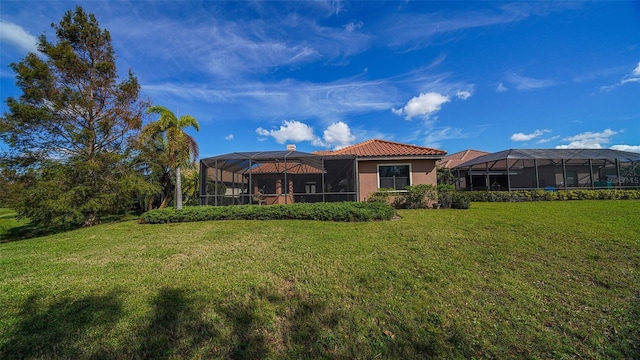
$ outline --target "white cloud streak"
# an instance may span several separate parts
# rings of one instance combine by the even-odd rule
[[[515,73],[512,73],[507,75],[506,79],[514,86],[516,90],[530,90],[542,88],[550,87],[558,85],[558,82],[550,79],[539,79],[528,77],[523,76]]]
[[[556,146],[557,149],[598,149],[605,148],[605,144],[610,143],[611,139],[614,135],[618,134],[618,132],[611,129],[606,129],[601,132],[586,132],[571,136],[563,139],[564,141],[568,141],[570,143]]]
[[[424,145],[429,147],[438,148],[442,147],[442,141],[447,140],[454,139],[467,138],[468,136],[464,133],[462,129],[458,128],[448,127],[443,128],[439,129],[428,130],[425,137],[424,141]]]
[[[0,40],[18,47],[21,51],[37,53],[37,38],[18,25],[7,21],[0,20]]]
[[[171,83],[149,84],[143,80],[142,91],[146,94],[165,103],[173,101],[177,98],[182,99],[187,103],[192,102],[198,106],[204,104],[215,104],[218,109],[229,107],[226,118],[230,120],[248,118],[317,118],[322,119],[341,118],[350,115],[376,111],[388,111],[403,96],[400,92],[403,86],[415,87],[419,86],[437,89],[436,95],[441,92],[454,93],[456,88],[469,88],[469,85],[461,83],[448,83],[445,75],[430,75],[428,69],[422,69],[390,78],[373,80],[364,80],[359,77],[348,78],[326,83],[310,83],[287,79],[276,82],[260,82],[248,81],[240,83],[230,83],[223,87],[217,88],[215,84]],[[402,115],[405,110],[401,108],[398,115]],[[243,104],[240,108],[236,104]]]
[[[176,69],[218,79],[230,80],[267,73],[280,68],[294,68],[319,61],[330,63],[364,51],[369,48],[374,38],[360,31],[361,22],[356,21],[341,27],[332,27],[322,26],[317,18],[304,16],[294,12],[278,11],[278,7],[262,7],[257,11],[265,13],[259,18],[239,18],[227,21],[225,14],[204,5],[199,18],[191,18],[187,27],[182,19],[156,18],[151,10],[148,14],[123,14],[109,26],[121,38],[127,39],[127,46],[123,46],[124,51],[130,52],[133,58],[136,54],[143,58],[161,60],[175,65]],[[308,4],[290,4],[303,7]],[[190,54],[183,57],[177,54]]]
[[[518,141],[522,142],[525,141],[529,141],[538,137],[542,136],[543,134],[551,132],[552,131],[548,129],[544,129],[542,130],[536,129],[535,131],[529,134],[525,134],[521,132],[512,134],[510,138],[513,141]]]
[[[640,145],[614,145],[610,147],[612,148],[611,149],[615,150],[633,152],[640,153]]]
[[[600,90],[603,92],[608,92],[613,90],[625,84],[629,83],[640,82],[640,62],[638,62],[637,65],[632,72],[624,76],[618,83],[611,85],[606,86],[602,86]]]
[[[462,31],[473,28],[486,27],[522,21],[533,15],[546,13],[557,10],[561,10],[571,5],[567,4],[545,5],[521,3],[503,5],[497,8],[482,11],[478,10],[460,11],[455,12],[441,11],[424,14],[409,13],[393,14],[381,27],[386,30],[378,35],[391,47],[401,47],[410,46],[416,49],[423,48],[430,45],[435,39],[443,36],[452,35],[454,39],[458,37]]]

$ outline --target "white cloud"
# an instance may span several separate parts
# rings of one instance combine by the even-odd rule
[[[424,142],[425,146],[436,148],[440,148],[443,140],[464,138],[469,137],[463,133],[463,130],[459,128],[446,127],[441,129],[433,130],[427,132]]]
[[[461,90],[456,93],[456,96],[460,99],[464,100],[468,99],[472,95],[469,91],[465,91]]]
[[[311,127],[306,124],[296,120],[284,120],[282,124],[278,130],[268,130],[261,128],[257,128],[256,131],[260,136],[270,136],[274,138],[277,143],[282,144],[289,142],[297,142],[310,141],[316,143],[320,140],[315,136]]]
[[[569,141],[569,144],[559,145],[555,147],[558,149],[577,149],[586,148],[599,149],[604,148],[604,144],[610,143],[610,138],[619,132],[609,129],[605,129],[604,131],[598,133],[590,132],[586,132],[573,136],[562,139],[565,141]]]
[[[232,134],[227,134],[229,135],[225,136],[225,140],[228,140],[229,141],[234,139],[234,135]]]
[[[30,52],[37,53],[37,38],[29,33],[20,26],[16,24],[10,22],[4,21],[0,21],[0,40],[3,42],[7,42],[12,44],[18,47],[22,50],[26,52]]]
[[[552,11],[561,10],[569,5],[564,2],[549,4],[539,4],[535,2],[527,3],[519,2],[515,4],[505,4],[485,11],[474,9],[453,12],[445,11],[432,11],[423,13],[415,12],[400,12],[389,14],[389,18],[382,25],[380,36],[381,40],[387,42],[389,46],[396,47],[408,45],[415,49],[423,48],[429,46],[436,37],[442,43],[443,35],[452,34],[451,39],[457,39],[461,33],[468,29],[485,27],[522,21],[533,15],[545,14]]]
[[[542,144],[557,140],[561,137],[559,136],[554,136],[552,137],[543,139],[539,139],[537,142],[538,144]]]
[[[507,87],[501,82],[496,86],[496,92],[498,92],[499,93],[508,91]]]
[[[543,130],[536,129],[535,131],[529,134],[525,134],[521,132],[512,134],[511,138],[509,138],[513,141],[529,141],[551,131],[551,130],[547,129],[543,129]]]
[[[518,74],[512,73],[507,76],[507,80],[514,85],[517,90],[529,90],[548,87],[554,86],[558,84],[556,81],[548,79],[539,79],[527,77]]]
[[[263,128],[260,127],[256,129],[256,133],[261,136],[270,136],[270,132],[267,130]]]
[[[261,127],[256,129],[256,133],[263,138],[258,139],[263,141],[267,137],[273,137],[276,142],[281,144],[286,143],[296,143],[308,141],[314,146],[318,146],[337,149],[351,145],[355,141],[356,137],[352,133],[350,128],[346,123],[339,121],[333,123],[326,128],[323,133],[323,138],[316,136],[312,127],[306,124],[296,120],[284,120],[278,130],[268,130]]]
[[[392,108],[391,111],[396,115],[400,116],[403,114],[403,110],[401,107],[400,109]]]
[[[344,27],[346,32],[349,33],[353,32],[358,29],[360,29],[363,25],[362,21],[355,21],[357,22],[352,22],[345,25]]]
[[[611,85],[607,86],[603,86],[601,87],[601,91],[606,92],[608,92],[627,83],[640,82],[640,63],[639,61],[637,65],[631,73],[624,76],[618,83]]]
[[[328,126],[323,135],[324,142],[328,145],[333,147],[337,149],[345,147],[351,145],[355,140],[355,136],[351,132],[350,128],[346,123],[342,122],[337,122]]]
[[[449,97],[435,92],[430,92],[426,93],[421,93],[419,96],[411,98],[403,108],[399,109],[392,109],[392,112],[397,115],[406,114],[405,118],[409,120],[417,116],[422,116],[427,118],[434,113],[440,110],[441,106],[445,103],[450,102]]]
[[[615,145],[611,146],[611,149],[616,150],[640,153],[640,145]]]

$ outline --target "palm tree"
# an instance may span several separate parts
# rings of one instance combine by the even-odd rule
[[[190,163],[190,167],[182,170],[183,200],[184,204],[193,205],[197,205],[198,201],[199,179],[200,175],[199,173],[198,164],[194,163]]]
[[[167,166],[171,169],[175,170],[176,178],[176,209],[182,209],[182,196],[180,166],[188,163],[193,156],[193,162],[199,157],[199,149],[195,139],[182,130],[188,127],[192,127],[198,132],[200,128],[198,122],[193,116],[188,115],[184,115],[179,118],[171,111],[165,107],[161,106],[152,106],[147,109],[147,114],[156,114],[160,116],[158,120],[145,126],[142,133],[152,137],[157,136],[162,136],[165,140],[165,146]]]

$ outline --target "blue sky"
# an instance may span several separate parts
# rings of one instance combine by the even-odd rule
[[[610,148],[640,152],[640,2],[449,2],[415,1],[359,2],[337,1],[150,2],[144,1],[3,1],[0,5],[0,81],[3,113],[7,96],[20,96],[8,63],[20,61],[29,51],[35,51],[36,37],[43,33],[55,40],[50,24],[59,22],[64,12],[80,4],[111,32],[119,72],[124,75],[130,68],[139,79],[144,96],[180,115],[189,114],[200,120],[201,132],[189,131],[199,143],[202,158],[228,152],[285,149],[286,144],[296,144],[300,151],[333,149],[375,138],[443,149],[450,153],[470,148],[492,152],[510,148]]]

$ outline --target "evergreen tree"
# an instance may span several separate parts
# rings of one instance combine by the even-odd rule
[[[88,14],[79,6],[75,10],[66,12],[59,24],[52,24],[58,41],[50,42],[43,34],[39,39],[38,46],[39,54],[30,53],[21,61],[10,65],[16,75],[16,83],[22,92],[20,98],[7,98],[8,111],[0,120],[0,139],[9,145],[9,150],[2,154],[2,165],[15,170],[17,175],[14,181],[20,184],[20,200],[13,205],[19,213],[38,223],[49,225],[93,225],[99,222],[101,216],[126,210],[131,205],[128,201],[135,189],[145,188],[141,177],[133,171],[129,159],[130,142],[139,132],[147,103],[139,100],[140,85],[131,70],[123,81],[119,81],[109,31],[101,29],[94,15]]]

